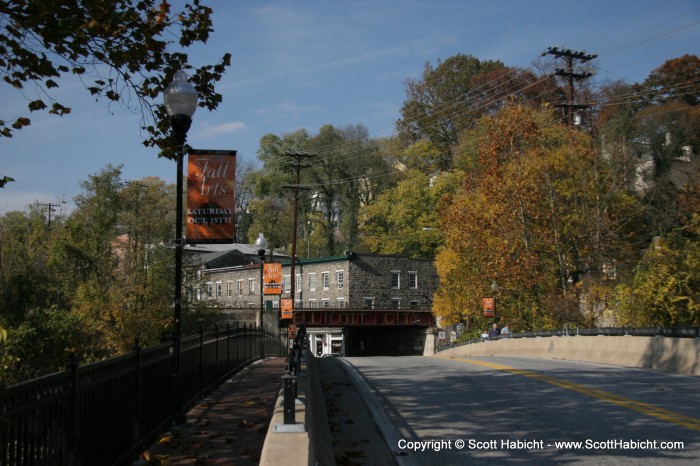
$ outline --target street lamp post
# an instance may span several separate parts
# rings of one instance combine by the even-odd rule
[[[175,289],[173,335],[173,349],[174,353],[173,372],[174,422],[180,424],[185,422],[185,416],[180,398],[181,370],[181,323],[182,301],[182,275],[183,225],[183,160],[187,133],[191,126],[192,116],[196,110],[198,97],[195,89],[188,81],[188,77],[185,71],[179,69],[175,74],[172,82],[164,93],[164,103],[170,119],[171,127],[177,143],[176,154],[177,175],[176,186],[175,273]]]
[[[264,296],[264,270],[265,254],[267,246],[267,241],[262,233],[258,233],[260,234],[256,240],[255,244],[258,248],[258,254],[260,258],[260,308],[259,317],[260,327],[263,327]]]

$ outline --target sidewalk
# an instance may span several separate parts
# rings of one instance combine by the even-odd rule
[[[328,420],[335,454],[336,465],[397,466],[396,453],[387,445],[370,412],[363,400],[363,396],[350,381],[347,366],[343,365],[335,358],[320,358],[318,361],[323,390],[325,395]]]
[[[235,375],[201,402],[187,414],[187,423],[181,426],[176,426],[145,453],[138,464],[170,466],[193,465],[257,465],[280,387],[281,377],[284,373],[285,362],[284,358],[272,358],[252,365]]]

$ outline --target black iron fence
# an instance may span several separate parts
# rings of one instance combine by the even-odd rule
[[[85,466],[129,464],[172,424],[176,413],[186,412],[233,373],[262,358],[282,355],[286,349],[276,334],[254,327],[227,327],[182,338],[181,347],[181,376],[178,384],[174,383],[173,341],[144,349],[137,347],[131,352],[122,356],[82,366],[71,360],[65,371],[0,389],[0,466],[50,465]]]
[[[595,336],[599,335],[610,336],[662,336],[678,338],[700,338],[700,327],[644,327],[640,328],[620,327],[582,328],[574,327],[570,327],[562,329],[547,331],[540,331],[516,333],[486,338],[475,338],[451,343],[447,343],[444,339],[439,342],[438,351],[474,343],[481,342],[485,340],[493,340],[509,338],[523,338],[582,335],[583,336]]]

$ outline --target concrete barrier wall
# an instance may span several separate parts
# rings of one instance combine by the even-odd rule
[[[297,379],[297,397],[295,401],[295,425],[284,425],[284,387],[280,390],[272,418],[266,436],[259,464],[263,466],[294,466],[335,465],[335,460],[331,432],[328,424],[325,399],[319,373],[317,360],[309,350],[304,349],[300,369]]]
[[[308,360],[302,360],[300,374],[297,378],[297,397],[295,401],[295,424],[284,425],[284,385],[280,389],[270,424],[268,428],[260,458],[259,465],[266,466],[273,466],[283,464],[289,466],[308,466],[310,462],[309,453],[310,434],[307,429],[306,421],[307,413],[306,405],[311,401],[309,397],[310,393],[308,383]]]
[[[553,337],[519,338],[502,339],[471,344],[449,349],[436,353],[436,356],[508,356],[582,361],[631,367],[647,368],[696,375],[700,375],[700,338],[670,338],[662,336],[650,337],[626,336],[557,336]]]

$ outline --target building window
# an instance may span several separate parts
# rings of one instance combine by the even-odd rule
[[[285,292],[290,292],[291,290],[291,279],[290,275],[286,275],[283,277],[284,291]]]
[[[237,294],[239,295],[243,295],[243,280],[238,280],[237,283]]]
[[[324,290],[328,290],[330,286],[329,279],[329,273],[327,272],[323,272],[322,275],[322,286]]]
[[[391,271],[391,288],[394,289],[400,289],[400,271]]]
[[[302,274],[296,274],[295,291],[295,293],[301,293],[303,290],[303,285]]]
[[[411,301],[410,302],[410,309],[413,310],[417,310],[418,308],[418,301],[413,300]]]
[[[216,282],[216,298],[219,299],[222,297],[222,291],[223,287],[222,282]]]
[[[309,291],[316,291],[316,273],[310,273],[309,276]]]
[[[205,286],[206,286],[206,294],[205,299],[209,298],[213,296],[213,285],[211,282],[207,282]]]
[[[401,305],[401,299],[399,298],[392,298],[391,301],[391,308],[395,310],[397,310],[401,308],[400,303]]]
[[[417,289],[418,287],[418,272],[414,271],[410,272],[408,272],[409,288],[410,289]]]
[[[341,309],[346,307],[345,304],[345,299],[343,298],[338,298],[336,304],[337,308]]]
[[[374,309],[374,298],[372,297],[365,297],[364,300],[364,309]]]
[[[336,271],[336,280],[337,288],[342,289],[344,285],[344,271],[340,270],[341,271]]]
[[[330,308],[330,303],[328,299],[323,299],[322,302],[322,307],[325,308]]]
[[[295,308],[297,308],[298,309],[303,307],[303,302],[301,300],[297,300],[296,302],[295,300]]]
[[[249,295],[255,294],[255,279],[249,279],[248,281],[248,285]]]
[[[314,299],[310,300],[309,301],[309,308],[312,309],[316,309],[317,307],[317,301]]]
[[[234,286],[233,282],[229,281],[228,283],[227,281],[227,295],[228,297],[232,297],[234,294]]]

